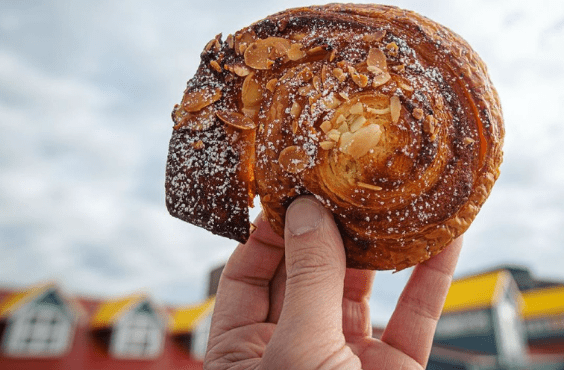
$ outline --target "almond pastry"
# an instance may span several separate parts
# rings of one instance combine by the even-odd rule
[[[174,107],[172,117],[174,122],[166,171],[166,203],[171,215],[223,236],[245,243],[251,233],[248,208],[258,194],[266,218],[277,233],[283,236],[285,209],[298,195],[312,194],[333,213],[345,244],[348,267],[364,269],[400,270],[426,260],[439,252],[454,239],[466,231],[484,203],[499,175],[504,131],[500,102],[483,62],[463,39],[448,29],[416,13],[389,6],[372,5],[332,4],[286,10],[259,21],[222,41],[220,34],[207,45],[201,55],[201,63],[194,77],[189,80],[182,101]]]

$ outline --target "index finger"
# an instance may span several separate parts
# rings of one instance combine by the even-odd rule
[[[270,283],[284,255],[284,242],[283,238],[274,233],[268,223],[259,215],[255,221],[256,229],[251,235],[246,244],[239,244],[225,266],[219,283],[214,312],[214,331],[219,330],[213,334],[217,335],[235,328],[266,321],[269,310],[269,295]]]
[[[412,358],[425,368],[431,348],[437,322],[440,317],[446,296],[449,290],[455,268],[462,245],[462,237],[456,239],[441,253],[427,261],[416,266],[405,288],[400,297],[396,308],[382,336],[381,340],[398,349]]]

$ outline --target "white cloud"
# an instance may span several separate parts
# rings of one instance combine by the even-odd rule
[[[0,4],[0,209],[0,283],[31,284],[40,279],[58,278],[70,291],[87,294],[123,294],[146,287],[159,299],[180,304],[203,298],[209,270],[226,260],[236,243],[215,236],[168,216],[163,203],[164,164],[171,127],[170,112],[199,63],[199,54],[206,42],[221,31],[225,35],[281,9],[279,1],[246,2],[218,1],[215,6],[196,1],[152,2],[71,2],[52,2],[28,10],[24,4],[8,9]],[[533,7],[522,1],[407,1],[388,2],[410,8],[447,25],[470,42],[487,63],[503,102],[507,131],[505,161],[499,183],[467,235],[457,273],[469,273],[507,262],[527,264],[539,275],[564,280],[560,263],[564,254],[564,172],[560,167],[564,160],[563,104],[564,66],[564,2],[543,0]],[[389,315],[409,272],[377,274],[372,302],[373,319],[382,324]],[[285,1],[283,7],[303,6],[303,1]]]

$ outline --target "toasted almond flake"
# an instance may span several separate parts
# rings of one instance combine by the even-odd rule
[[[304,51],[301,50],[303,46],[301,43],[293,43],[288,50],[287,53],[288,58],[293,61],[297,61],[303,58],[307,55]]]
[[[219,111],[215,113],[219,119],[228,125],[242,130],[251,130],[256,128],[255,122],[241,113],[225,111]]]
[[[295,33],[290,36],[290,38],[294,40],[299,41],[305,38],[308,35],[305,33]]]
[[[368,78],[367,76],[363,74],[356,73],[352,75],[353,82],[354,81],[359,87],[363,88],[367,86],[368,84]]]
[[[387,72],[381,71],[382,72],[375,73],[375,75],[372,84],[373,87],[378,87],[383,85],[387,83],[391,79],[391,75]]]
[[[243,83],[241,93],[241,97],[244,107],[250,107],[259,104],[262,100],[262,88],[258,82],[254,79],[255,73],[251,73],[247,75]]]
[[[347,123],[345,122],[343,122],[338,128],[337,130],[342,134],[349,131],[349,127]]]
[[[336,56],[336,51],[337,50],[333,49],[330,54],[329,57],[329,62],[333,62]]]
[[[302,110],[302,109],[301,105],[298,102],[294,102],[291,107],[290,112],[291,117],[295,119],[296,118],[299,116]]]
[[[369,153],[369,151],[379,143],[382,133],[380,126],[376,124],[370,124],[351,134],[351,138],[347,138],[347,142],[344,146],[343,143],[345,134],[343,134],[340,146],[340,150],[341,150],[357,159]]]
[[[330,121],[323,121],[321,125],[320,126],[321,130],[325,133],[329,132],[332,128],[332,125]]]
[[[226,42],[229,48],[232,49],[233,49],[234,45],[234,38],[232,34],[229,34],[226,39]]]
[[[369,51],[366,62],[369,68],[370,67],[375,67],[380,69],[381,70],[385,71],[387,68],[387,59],[383,51],[378,48],[370,48]]]
[[[357,186],[371,190],[378,191],[382,190],[382,187],[371,184],[369,184],[362,182],[357,182]]]
[[[221,73],[222,71],[222,69],[218,62],[214,60],[213,59],[210,63],[210,65],[215,71],[216,69],[216,71]]]
[[[358,116],[351,122],[350,126],[350,130],[351,132],[355,132],[359,130],[367,121],[367,119],[363,116]]]
[[[394,42],[392,42],[386,45],[386,49],[389,51],[390,55],[395,56],[399,55],[398,54],[399,49],[398,45]]]
[[[364,111],[364,107],[362,103],[360,102],[358,102],[352,106],[349,110],[349,113],[355,115],[361,115]]]
[[[205,145],[202,140],[198,140],[198,141],[192,143],[191,146],[196,150],[201,150],[205,148]]]
[[[321,71],[321,80],[322,84],[325,84],[329,76],[329,74],[327,64],[323,64]]]
[[[221,89],[219,88],[212,89],[212,88],[208,86],[198,90],[188,92],[184,94],[182,105],[183,110],[187,112],[196,112],[212,104],[221,98],[222,94]]]
[[[346,151],[351,142],[353,138],[353,133],[352,133],[348,131],[341,135],[339,143],[339,150],[343,152],[347,152]]]
[[[246,66],[238,64],[237,64],[232,67],[235,74],[241,77],[244,77],[250,74],[251,71]]]
[[[428,134],[432,136],[435,132],[435,125],[436,121],[433,115],[427,115],[423,123],[423,131]]]
[[[401,108],[401,103],[399,98],[396,94],[390,98],[390,108],[391,118],[393,123],[397,123],[399,120]]]
[[[391,68],[397,73],[401,73],[405,72],[405,65],[403,64],[398,64],[400,65],[396,65]]]
[[[213,47],[216,40],[215,41],[215,37],[214,39],[210,40],[206,45],[204,49],[205,51],[209,52],[212,48]]]
[[[313,105],[320,99],[322,95],[321,93],[317,93],[310,96],[308,100],[310,105],[312,106],[311,109],[313,112]]]
[[[398,86],[403,90],[407,92],[411,92],[414,91],[414,88],[410,85],[405,82],[400,80],[399,82],[398,80]]]
[[[390,108],[388,107],[380,109],[375,108],[367,107],[367,112],[377,115],[384,115],[390,113]]]
[[[338,141],[342,133],[335,129],[333,129],[326,133],[328,139],[329,139],[336,142]]]
[[[296,174],[302,172],[306,167],[309,161],[309,157],[303,148],[299,146],[289,146],[281,151],[279,156],[278,161],[281,167],[284,171],[292,174]]]
[[[335,147],[336,143],[335,141],[323,141],[319,144],[321,148],[325,150],[329,150]]]
[[[337,117],[336,122],[338,124],[340,124],[346,121],[346,117],[342,114],[341,114]]]
[[[262,70],[267,70],[271,68],[274,63],[274,60],[278,58],[287,56],[287,52],[290,48],[291,44],[289,40],[278,37],[269,37],[265,39],[260,39],[249,45],[244,52],[244,57],[245,63],[252,68]]]
[[[250,118],[252,120],[256,120],[256,119],[258,115],[258,108],[252,107],[254,108],[247,108],[243,107],[241,110],[245,116],[246,117]]]
[[[239,55],[243,55],[245,52],[248,46],[246,43],[241,43],[239,44],[238,53]]]
[[[266,83],[266,87],[269,91],[274,92],[275,90],[276,85],[278,81],[278,79],[274,78],[270,80],[269,80],[267,84]]]
[[[292,123],[291,127],[292,129],[292,133],[295,134],[297,133],[299,127],[299,123],[298,120],[293,120]]]
[[[339,95],[344,99],[348,101],[349,100],[349,96],[348,93],[347,93],[343,91],[339,92]]]
[[[386,31],[384,30],[379,30],[375,32],[369,34],[363,35],[363,39],[365,42],[372,43],[378,42],[382,40],[385,36],[386,35]]]
[[[261,199],[262,201],[266,202],[270,202],[272,200],[272,196],[271,194],[267,194],[261,197]]]
[[[338,107],[341,103],[341,102],[332,92],[329,96],[324,99],[324,101],[323,101],[325,106],[330,109],[334,109]]]
[[[309,55],[315,55],[327,52],[326,47],[328,47],[324,45],[322,46],[317,46],[313,48],[308,50],[307,53]]]
[[[313,85],[316,90],[319,91],[321,88],[321,78],[318,76],[314,76],[312,82]]]
[[[469,137],[465,137],[464,140],[464,144],[467,145],[471,144],[475,142],[475,140]]]
[[[298,89],[298,94],[301,96],[306,96],[315,90],[312,85],[308,84],[308,85],[303,86]]]
[[[347,76],[343,69],[339,68],[334,68],[333,70],[333,74],[340,82],[344,82],[346,80]]]
[[[423,109],[419,108],[415,108],[412,113],[413,117],[417,120],[423,119],[424,113]]]

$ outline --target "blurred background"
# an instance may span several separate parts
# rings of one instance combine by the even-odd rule
[[[225,262],[237,243],[213,235],[169,216],[164,205],[164,170],[172,124],[169,113],[180,100],[187,80],[195,73],[203,46],[219,32],[226,36],[267,15],[290,7],[306,5],[303,1],[134,1],[48,1],[2,0],[0,10],[0,286],[17,288],[47,280],[56,280],[71,294],[102,297],[128,294],[139,290],[148,291],[160,304],[177,305],[200,301],[205,297],[209,271]],[[490,75],[501,96],[507,132],[502,174],[492,194],[465,237],[465,244],[457,270],[457,277],[507,264],[525,265],[539,278],[564,281],[564,8],[561,0],[529,1],[502,0],[382,1],[383,2],[411,9],[445,25],[466,39],[487,63]],[[387,272],[377,274],[371,305],[374,324],[385,324],[409,275],[409,270],[394,274]],[[258,206],[252,212],[252,218],[258,214]]]

